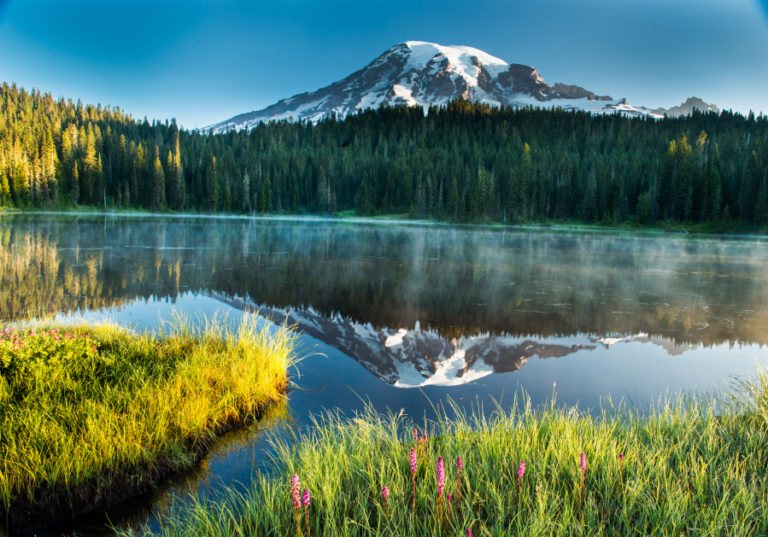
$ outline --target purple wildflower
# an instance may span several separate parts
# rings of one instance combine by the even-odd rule
[[[388,499],[390,492],[388,488],[389,487],[383,486],[381,490],[381,492],[382,496],[385,501]]]
[[[461,474],[463,467],[463,462],[461,456],[458,456],[456,461],[457,473],[457,484],[456,497],[458,501],[461,497]]]
[[[438,493],[439,497],[443,497],[445,486],[445,475],[443,458],[439,456],[437,463],[436,471],[437,475],[437,479]]]
[[[444,462],[441,456],[438,459],[436,466],[436,472],[438,492],[438,499],[439,515],[440,525],[442,528],[443,510],[443,500],[445,489],[445,475]]]
[[[587,468],[587,462],[585,453],[581,451],[580,458],[580,466],[579,464],[581,476],[581,498],[583,502],[584,486],[585,476]]]
[[[519,466],[519,467],[517,471],[517,477],[518,483],[519,485],[521,479],[524,477],[526,470],[526,462],[522,461]]]
[[[472,534],[471,528],[467,528],[467,537],[473,537]]]
[[[297,512],[301,506],[300,489],[300,480],[298,474],[294,474],[291,479],[291,494],[293,502],[293,506]]]
[[[310,505],[310,493],[308,489],[304,489],[302,496],[302,503],[304,507],[305,513],[306,528],[306,532],[307,537],[311,536],[310,535],[309,518],[309,513],[308,509]],[[298,530],[300,516],[298,507],[296,511],[297,515],[297,533],[301,533]]]
[[[414,515],[415,517],[416,511],[416,482],[417,460],[416,449],[411,448],[410,453],[410,464],[412,476],[413,493],[412,494],[412,503]]]

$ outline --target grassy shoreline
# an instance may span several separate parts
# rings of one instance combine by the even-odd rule
[[[328,414],[293,447],[278,443],[274,475],[258,475],[252,488],[245,493],[230,491],[212,500],[197,500],[166,515],[157,534],[164,537],[268,535],[316,537],[325,536],[464,536],[470,528],[474,536],[681,536],[762,536],[768,531],[768,381],[763,375],[755,384],[743,384],[732,401],[715,401],[662,406],[649,416],[637,418],[628,412],[594,417],[572,409],[522,407],[509,413],[497,410],[490,419],[468,414],[419,427],[419,440],[416,444],[411,434],[414,423],[400,416],[382,416],[371,411],[350,421]],[[301,496],[298,511],[294,511],[290,479],[295,472],[300,480],[300,488],[310,490],[310,504],[305,513]],[[437,472],[438,457],[442,457],[445,479],[444,496],[440,497]],[[417,451],[417,469],[414,477],[409,460],[411,447]],[[141,535],[142,531],[123,531],[122,537]],[[461,455],[463,468],[459,474],[457,459]],[[527,463],[518,482],[521,461]],[[421,440],[428,428],[428,440]]]
[[[254,317],[247,317],[236,331],[214,321],[195,334],[189,324],[179,321],[162,333],[137,335],[111,324],[55,326],[38,323],[22,329],[0,328],[0,488],[0,503],[11,526],[25,527],[35,517],[71,516],[102,508],[152,488],[163,476],[192,467],[208,450],[215,437],[257,419],[269,406],[282,400],[288,385],[287,369],[293,360],[294,336],[285,328],[272,336],[266,327],[257,327]]]

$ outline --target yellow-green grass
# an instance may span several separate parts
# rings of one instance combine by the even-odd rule
[[[740,387],[738,400],[717,403],[688,401],[662,407],[640,418],[626,411],[595,416],[572,409],[522,407],[506,413],[498,409],[489,419],[477,413],[420,425],[432,430],[426,443],[419,442],[415,514],[413,508],[413,483],[409,459],[414,424],[401,416],[383,416],[370,411],[356,419],[345,420],[333,415],[323,416],[294,449],[278,442],[275,473],[259,476],[246,494],[230,491],[213,500],[198,500],[167,515],[158,533],[164,536],[409,536],[464,536],[470,528],[474,536],[688,536],[737,537],[765,535],[768,521],[768,382],[763,376],[754,384]],[[295,472],[312,497],[307,513],[294,511],[289,480]],[[442,523],[436,479],[436,461],[443,456],[446,478]],[[580,460],[582,451],[587,461],[582,494]],[[463,457],[460,500],[456,459]],[[518,489],[517,474],[521,460],[528,464]],[[384,485],[391,491],[386,505],[381,492]],[[453,495],[449,511],[446,494]]]
[[[253,317],[247,317],[236,331],[214,320],[197,332],[182,320],[156,334],[136,334],[111,323],[60,327],[38,325],[14,331],[10,327],[0,340],[0,499],[12,521],[23,523],[25,518],[38,513],[51,515],[83,512],[108,504],[152,486],[161,476],[193,466],[206,451],[213,437],[256,418],[267,406],[282,399],[288,384],[287,370],[293,359],[294,338],[286,328],[272,335],[267,328],[259,328]]]

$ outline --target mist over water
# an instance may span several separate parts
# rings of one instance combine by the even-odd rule
[[[460,408],[491,407],[499,400],[505,409],[523,389],[534,405],[546,403],[556,391],[558,404],[597,410],[607,397],[642,411],[666,393],[722,391],[736,377],[748,378],[768,362],[768,243],[762,240],[603,232],[598,233],[465,227],[366,224],[330,221],[20,215],[0,217],[0,320],[15,322],[43,315],[113,319],[139,329],[153,329],[179,311],[194,318],[226,314],[234,325],[245,312],[256,311],[267,322],[292,324],[300,331],[299,354],[307,356],[291,373],[298,387],[290,392],[286,407],[257,429],[225,437],[194,473],[168,481],[159,492],[113,510],[112,521],[143,521],[168,502],[171,494],[214,493],[222,486],[250,483],[256,469],[266,470],[264,431],[275,435],[281,423],[307,427],[309,415],[336,408],[349,415],[369,404],[381,411],[401,409],[417,419],[432,415],[432,407],[453,400]],[[104,522],[98,520],[76,528],[91,533]]]
[[[381,329],[413,328],[416,323],[450,338],[481,333],[542,336],[588,334],[600,336],[642,332],[684,343],[711,345],[736,342],[762,344],[768,342],[768,268],[768,245],[762,241],[619,234],[353,224],[331,222],[19,216],[0,219],[2,282],[0,318],[10,320],[47,313],[117,306],[139,298],[160,297],[173,301],[183,293],[194,292],[249,299],[252,303],[273,308],[309,308],[326,317],[336,314]]]

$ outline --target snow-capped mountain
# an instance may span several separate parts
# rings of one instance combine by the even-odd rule
[[[395,46],[358,71],[341,80],[321,89],[284,99],[264,109],[239,115],[202,130],[215,133],[251,128],[262,122],[287,119],[317,121],[333,115],[342,118],[360,111],[385,105],[414,105],[424,107],[443,104],[460,98],[496,106],[528,106],[584,110],[594,113],[621,113],[632,116],[662,117],[667,110],[632,106],[624,99],[615,100],[609,96],[600,96],[579,86],[560,84],[548,85],[535,68],[518,64],[510,64],[478,49],[465,46],[448,46],[418,41],[409,41]],[[689,102],[685,102],[699,108],[711,106]],[[678,113],[686,113],[685,103]]]
[[[672,117],[690,115],[694,110],[698,110],[702,112],[710,112],[719,113],[720,109],[716,105],[707,103],[697,97],[689,97],[685,102],[678,106],[676,106],[666,109],[661,108],[653,110],[652,112],[657,114],[670,116]]]

